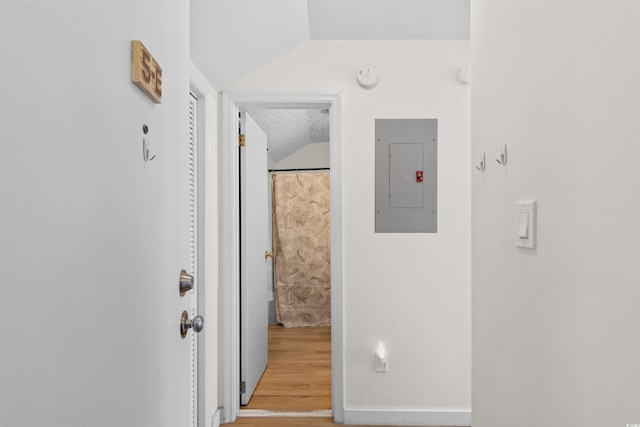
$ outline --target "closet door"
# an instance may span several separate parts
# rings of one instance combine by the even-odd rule
[[[268,255],[271,251],[269,243],[268,202],[267,136],[247,113],[241,113],[241,132],[245,138],[245,145],[240,148],[241,257],[240,298],[241,303],[240,356],[241,405],[247,405],[267,365],[268,357],[268,289],[270,284],[268,280]]]

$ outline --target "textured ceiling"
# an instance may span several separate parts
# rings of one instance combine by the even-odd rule
[[[310,143],[330,142],[330,123],[328,110],[309,109],[259,109],[246,111],[267,135],[267,141],[268,153],[272,160],[277,163],[283,160],[304,146]]]

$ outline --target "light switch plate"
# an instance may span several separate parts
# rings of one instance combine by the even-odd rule
[[[516,246],[518,247],[530,249],[536,249],[536,237],[537,232],[536,228],[537,218],[537,204],[536,200],[525,200],[516,202],[516,217],[517,221],[516,230]],[[525,224],[521,223],[523,221],[529,221]],[[527,237],[521,237],[521,235],[525,235]]]

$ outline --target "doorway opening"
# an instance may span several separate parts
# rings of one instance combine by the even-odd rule
[[[320,94],[283,95],[279,94],[223,94],[221,103],[222,119],[221,151],[222,217],[221,231],[223,252],[221,262],[222,293],[221,298],[222,334],[221,347],[221,399],[222,405],[221,418],[223,423],[234,422],[240,412],[240,302],[240,254],[239,193],[240,181],[237,143],[239,139],[238,116],[240,111],[275,109],[306,109],[325,110],[330,117],[329,168],[331,172],[330,205],[331,289],[330,304],[331,322],[331,341],[330,345],[331,361],[331,412],[336,422],[343,422],[344,415],[343,388],[343,298],[342,279],[343,275],[342,244],[342,201],[340,95],[333,93]]]
[[[261,414],[265,411],[331,414],[331,358],[330,161],[330,121],[328,109],[241,109],[241,131],[244,135],[245,146],[240,148],[241,206],[241,345],[240,350],[241,416]],[[257,311],[254,306],[253,296],[244,296],[244,291],[261,296],[265,285],[269,289],[262,303],[268,310],[268,326],[256,330],[256,326],[245,326],[244,321],[256,321],[242,312],[248,310]],[[264,260],[247,259],[251,251],[242,248],[246,244],[260,247],[262,234],[269,235]],[[245,206],[255,210],[264,209],[266,234],[255,225],[262,223],[262,218],[250,218],[252,213],[245,213]],[[255,271],[259,271],[256,286],[242,282],[256,279]],[[259,192],[266,193],[264,206],[257,205],[263,197]],[[243,170],[250,165],[256,167],[262,171]],[[258,238],[246,235],[248,231],[258,233]],[[266,140],[266,148],[260,143],[261,139]],[[249,153],[254,150],[263,150],[267,152]],[[255,199],[250,201],[244,199],[250,195]],[[254,253],[253,257],[260,258],[261,253]],[[251,164],[254,157],[259,159]]]

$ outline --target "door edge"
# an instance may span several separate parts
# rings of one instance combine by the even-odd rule
[[[214,300],[212,296],[216,279],[215,275],[218,269],[215,256],[217,249],[213,244],[218,240],[217,215],[217,176],[216,172],[217,156],[214,149],[217,136],[215,132],[214,121],[216,115],[218,95],[194,64],[190,62],[190,90],[197,95],[199,106],[202,110],[200,125],[203,133],[197,137],[202,139],[203,152],[199,154],[202,159],[203,210],[202,227],[203,250],[201,263],[202,275],[199,285],[198,311],[206,319],[215,319],[216,315]],[[215,322],[209,321],[207,326],[198,335],[198,405],[197,423],[204,426],[208,425],[216,419],[218,411],[217,402],[213,402],[214,390],[214,383],[218,367],[215,363],[214,346],[216,339]],[[212,420],[208,424],[205,420]]]

